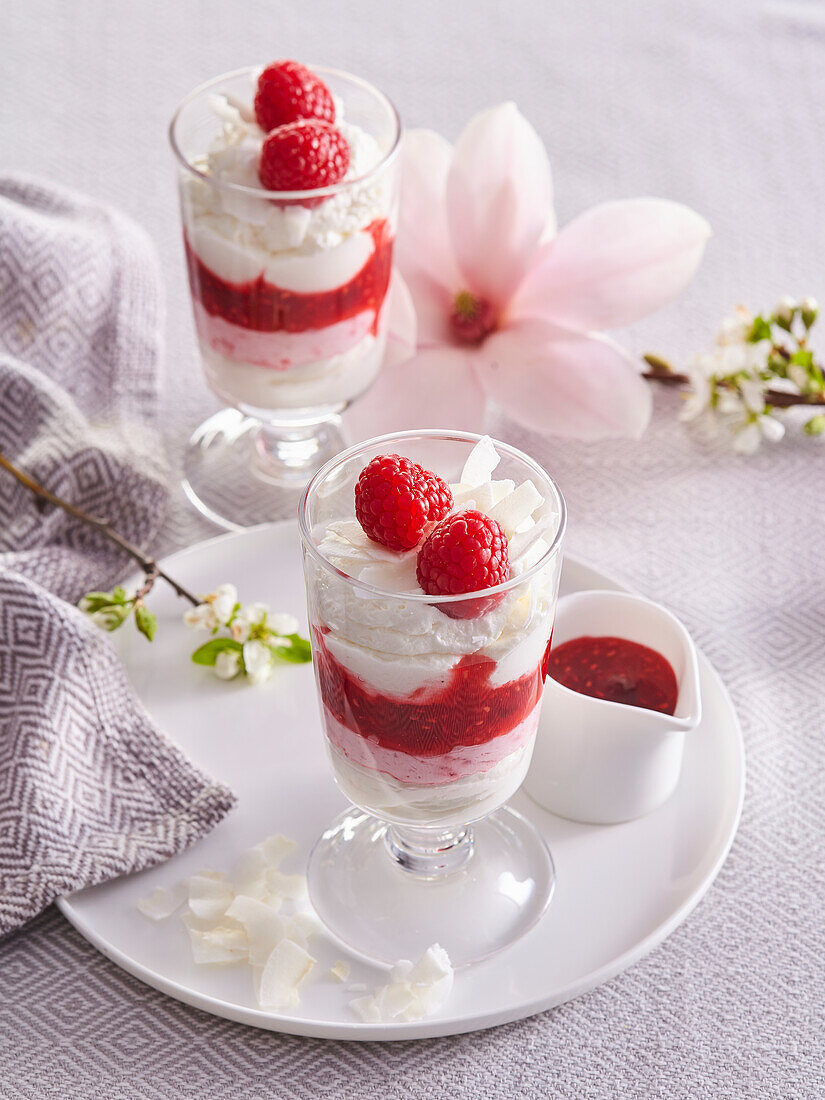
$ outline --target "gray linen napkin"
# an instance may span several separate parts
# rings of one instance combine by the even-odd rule
[[[135,697],[106,637],[73,606],[85,590],[111,586],[129,567],[129,559],[92,530],[35,497],[0,468],[0,935],[21,925],[61,894],[153,865],[192,844],[216,824],[234,803],[233,793],[200,772],[155,727]],[[157,532],[166,503],[165,472],[154,424],[162,330],[161,283],[153,247],[140,229],[118,213],[56,187],[23,177],[0,176],[0,451],[46,487],[110,524],[130,541],[145,547]]]

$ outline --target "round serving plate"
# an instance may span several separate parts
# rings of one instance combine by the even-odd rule
[[[198,638],[182,624],[183,604],[161,584],[151,598],[160,626],[152,645],[129,627],[113,637],[136,691],[157,724],[207,773],[231,786],[239,804],[213,832],[185,852],[155,868],[58,899],[59,908],[82,935],[119,966],[164,993],[219,1016],[274,1031],[336,1039],[393,1040],[443,1036],[489,1027],[532,1015],[583,994],[638,961],[683,922],[711,885],[729,851],[739,819],[744,789],[744,752],[737,716],[718,676],[703,654],[699,658],[703,712],[702,724],[689,734],[680,783],[668,803],[646,818],[620,825],[590,826],[555,818],[520,792],[511,804],[537,826],[550,845],[558,876],[552,904],[536,926],[509,950],[459,972],[450,999],[438,1015],[416,1023],[362,1024],[349,1007],[349,984],[366,984],[370,989],[386,982],[386,971],[359,958],[322,933],[310,942],[317,966],[302,987],[301,1005],[290,1014],[271,1013],[256,1006],[249,967],[195,966],[186,931],[178,918],[153,923],[136,910],[136,902],[158,886],[170,887],[200,870],[229,870],[239,853],[277,831],[298,841],[298,858],[284,869],[298,871],[319,835],[347,804],[334,784],[325,754],[311,666],[281,666],[265,686],[220,681],[188,660]],[[237,583],[242,602],[260,600],[305,622],[304,591],[297,524],[286,521],[216,538],[171,556],[163,565],[190,590],[206,592],[225,582]],[[571,558],[564,559],[562,594],[590,588],[622,588],[603,574]],[[333,962],[348,959],[352,973],[343,985],[329,973]]]

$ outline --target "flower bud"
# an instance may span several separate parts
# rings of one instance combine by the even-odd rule
[[[789,329],[797,309],[798,305],[794,299],[788,296],[783,296],[775,306],[773,314],[773,318],[775,322],[785,329]]]
[[[764,437],[769,441],[775,443],[780,441],[783,437],[785,433],[785,426],[777,419],[773,415],[767,414],[759,417],[758,422],[759,429]]]
[[[223,650],[217,654],[214,667],[215,674],[221,679],[227,680],[235,677],[240,672],[240,656],[237,650]]]
[[[789,379],[798,389],[800,393],[806,393],[808,386],[808,373],[804,367],[798,364],[791,363],[787,367],[787,374]]]
[[[800,303],[801,319],[806,329],[811,327],[817,319],[819,309],[819,305],[816,299],[812,297],[807,297]]]

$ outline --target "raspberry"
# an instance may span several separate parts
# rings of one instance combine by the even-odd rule
[[[507,539],[498,521],[476,510],[466,510],[446,518],[432,531],[419,550],[417,561],[417,580],[428,595],[450,595],[473,592],[492,587],[506,581],[510,574]],[[490,611],[501,600],[501,593],[492,596],[441,605],[439,609],[452,618],[471,619]]]
[[[335,122],[335,107],[330,91],[320,78],[305,66],[295,61],[284,60],[275,62],[264,69],[258,79],[254,103],[256,119],[263,130],[267,132],[277,127],[303,119],[317,119],[331,123]]]
[[[278,127],[269,133],[262,147],[259,169],[259,177],[264,189],[275,191],[295,191],[322,188],[336,183],[343,178],[349,166],[350,152],[347,142],[337,129],[329,123],[317,120],[303,120]]]
[[[362,470],[355,488],[355,506],[356,516],[361,526],[370,539],[394,550],[408,550],[418,545],[428,524],[444,517],[452,506],[452,494],[447,484],[440,478],[408,459],[395,454],[374,457]]]

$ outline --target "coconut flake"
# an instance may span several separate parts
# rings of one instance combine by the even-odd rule
[[[204,928],[203,923],[189,913],[184,913],[181,918],[189,934],[194,963],[201,965],[208,964],[228,965],[246,960],[248,956],[248,942],[242,929],[223,924],[210,928]]]
[[[258,990],[258,998],[260,1006],[275,1009],[296,1006],[300,1000],[299,986],[311,971],[316,961],[303,947],[285,938],[277,944],[268,957],[261,973]]]
[[[433,944],[416,963],[401,959],[392,969],[390,975],[391,980],[387,985],[377,988],[373,994],[350,1001],[350,1007],[365,1022],[389,1022],[395,1020],[413,1021],[425,1018],[441,1008],[452,990],[454,974],[447,952],[437,944]]]
[[[501,460],[490,437],[483,436],[477,443],[466,460],[460,479],[460,483],[472,486],[478,486],[490,481],[493,473]]]
[[[207,871],[191,876],[188,881],[189,908],[195,916],[205,920],[217,920],[222,917],[232,900],[234,893],[225,873]]]
[[[286,900],[303,901],[307,896],[307,884],[305,876],[298,874],[286,874],[272,867],[267,874],[267,882],[272,895]]]
[[[278,869],[282,862],[297,849],[297,842],[281,834],[274,834],[266,839],[257,846],[262,852],[269,867]]]
[[[330,969],[330,974],[342,983],[346,981],[349,976],[351,971],[350,964],[343,960],[337,960]]]
[[[227,917],[238,922],[242,926],[249,944],[249,959],[252,964],[263,966],[275,946],[284,938],[285,932],[284,922],[272,907],[253,897],[238,895],[226,911]]]
[[[148,896],[137,901],[137,907],[142,914],[155,921],[166,919],[172,915],[187,899],[187,889],[185,884],[179,884],[169,890],[159,886]]]
[[[380,563],[363,567],[358,574],[358,579],[365,583],[397,593],[407,590],[420,590],[416,587],[412,588],[411,580],[415,578],[406,560],[401,561]]]
[[[350,1001],[349,1006],[361,1019],[364,1023],[379,1023],[383,1022],[380,1010],[374,996],[368,995]]]
[[[542,504],[544,499],[532,481],[528,480],[520,485],[490,509],[488,515],[499,523],[509,538],[515,534],[520,525],[530,518],[535,510]]]

